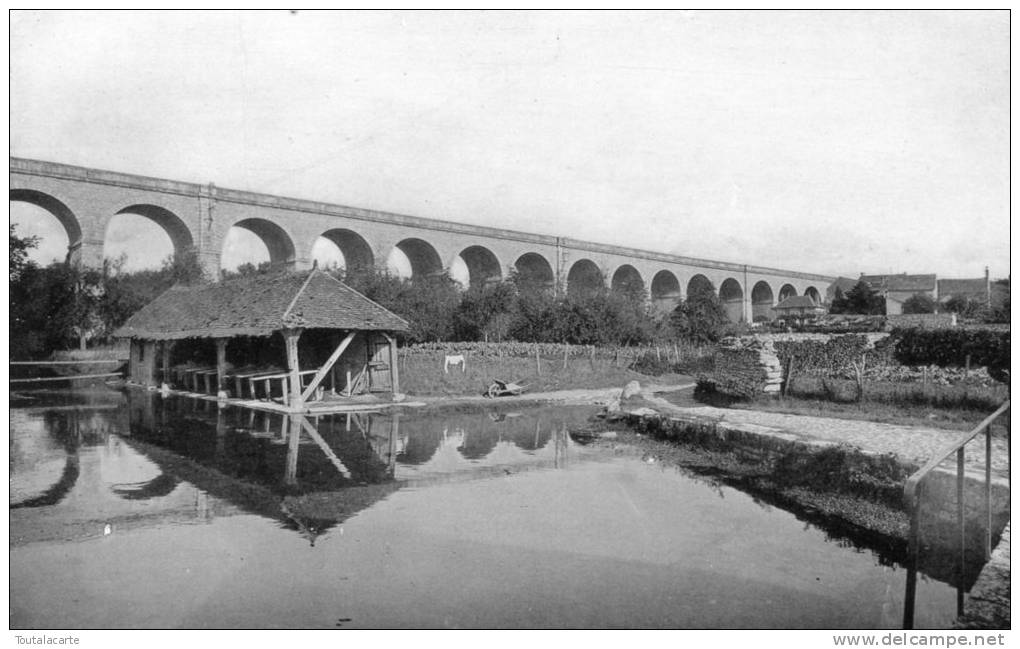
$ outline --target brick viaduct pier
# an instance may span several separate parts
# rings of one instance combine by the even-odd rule
[[[247,229],[266,243],[272,263],[298,270],[310,267],[312,247],[321,235],[336,244],[348,265],[383,265],[394,248],[400,249],[409,259],[414,275],[439,272],[460,257],[468,268],[471,283],[501,278],[517,268],[563,291],[606,282],[613,290],[638,286],[646,289],[657,309],[670,309],[696,285],[708,283],[719,294],[732,321],[772,316],[771,307],[789,295],[807,295],[820,302],[834,278],[821,275],[687,257],[565,238],[423,218],[311,201],[33,160],[10,157],[10,200],[28,202],[51,212],[65,228],[70,244],[69,259],[90,266],[102,265],[106,229],[115,214],[134,214],[150,219],[165,229],[177,251],[195,249],[204,268],[213,277],[218,277],[225,239],[232,226]]]

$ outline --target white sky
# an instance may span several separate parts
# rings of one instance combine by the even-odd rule
[[[728,261],[851,276],[864,272],[935,272],[946,278],[1009,274],[1009,17],[1007,12],[396,13],[281,12],[13,12],[11,22],[11,155],[32,158],[614,244]],[[169,251],[169,239],[112,227],[108,235],[140,265]],[[12,204],[12,218],[29,229],[35,212]],[[243,258],[248,243],[233,242],[229,258]]]

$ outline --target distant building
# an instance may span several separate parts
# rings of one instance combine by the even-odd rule
[[[987,268],[983,278],[965,279],[938,279],[936,274],[919,274],[861,275],[858,281],[863,281],[886,300],[886,315],[898,315],[902,313],[903,302],[918,294],[929,296],[939,306],[943,305],[951,298],[955,296],[963,297],[983,304],[995,303],[1001,293],[1006,293],[1006,288],[991,284]],[[847,290],[844,280],[851,281],[841,277],[834,282],[834,286],[839,285],[845,294]]]
[[[826,313],[826,307],[816,303],[809,296],[792,296],[783,300],[774,307],[777,319],[803,319],[819,315]]]
[[[859,280],[841,276],[839,276],[827,287],[825,303],[830,304],[835,300],[837,288],[841,291],[844,296],[855,287]]]
[[[868,275],[862,274],[859,279],[884,298],[886,302],[886,315],[898,315],[902,313],[903,303],[915,295],[926,295],[937,302],[939,293],[937,279],[935,274],[923,274],[909,275],[905,273],[897,275]]]

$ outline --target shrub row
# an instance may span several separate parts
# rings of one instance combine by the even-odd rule
[[[985,328],[956,328],[943,330],[899,329],[894,331],[892,337],[896,339],[895,352],[896,360],[905,365],[936,365],[942,367],[965,367],[968,363],[972,366],[986,366],[993,376],[1009,368],[1010,352],[1010,331]]]

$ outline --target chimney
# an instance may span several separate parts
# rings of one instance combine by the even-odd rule
[[[984,270],[985,270],[985,278],[986,300],[986,306],[990,311],[991,307],[991,298],[990,279],[989,268],[987,265]]]

